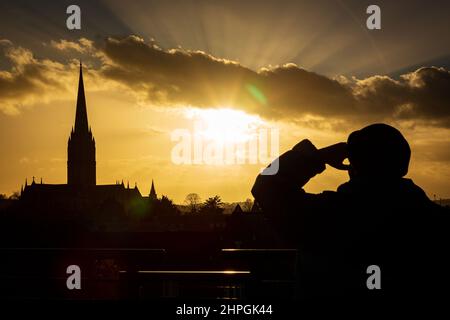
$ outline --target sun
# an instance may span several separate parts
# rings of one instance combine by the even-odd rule
[[[222,144],[244,143],[254,138],[259,128],[265,126],[265,122],[259,116],[251,115],[241,110],[239,110],[223,107],[224,108],[208,109],[200,109],[194,108],[187,110],[186,116],[194,121],[195,134],[199,135],[204,141],[209,141]]]

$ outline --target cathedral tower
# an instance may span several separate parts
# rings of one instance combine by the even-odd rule
[[[68,143],[67,180],[69,185],[84,186],[92,186],[96,185],[96,172],[95,149],[95,141],[88,123],[86,103],[83,80],[82,66],[80,61],[80,69],[78,90],[75,121],[75,128],[72,128]]]

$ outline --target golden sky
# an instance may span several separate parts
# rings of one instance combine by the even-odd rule
[[[26,1],[0,11],[6,15],[0,24],[0,193],[10,194],[33,176],[47,183],[66,183],[67,140],[74,121],[78,74],[78,59],[83,59],[88,115],[97,146],[97,184],[111,184],[118,180],[137,184],[142,194],[148,194],[153,178],[159,195],[164,194],[181,204],[188,193],[197,192],[203,199],[218,194],[226,201],[242,201],[249,197],[252,184],[263,164],[175,164],[172,155],[176,143],[171,136],[178,130],[193,133],[199,125],[205,144],[249,143],[255,128],[279,129],[280,152],[286,151],[302,139],[308,138],[318,147],[345,140],[350,132],[370,123],[384,121],[399,128],[412,146],[412,158],[409,176],[431,196],[450,198],[450,99],[449,46],[439,42],[436,33],[441,29],[448,33],[448,20],[438,11],[425,10],[414,2],[408,2],[418,22],[430,27],[407,26],[391,16],[401,11],[401,4],[381,6],[386,17],[382,30],[374,34],[364,29],[366,15],[360,2],[344,1],[320,6],[309,1],[253,2],[217,1],[169,2],[162,3],[133,1],[126,8],[118,1],[80,2],[85,23],[80,33],[65,30],[64,4],[39,6]],[[346,174],[330,168],[307,185],[307,191],[333,190],[347,179]],[[17,25],[11,14],[28,19],[28,24]]]

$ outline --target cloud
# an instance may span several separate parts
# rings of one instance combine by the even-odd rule
[[[288,64],[265,68],[255,71],[229,60],[216,58],[204,52],[179,49],[163,50],[153,42],[146,42],[137,36],[130,36],[122,39],[108,38],[99,48],[103,55],[105,63],[101,69],[102,76],[125,84],[129,89],[141,93],[150,103],[169,106],[188,105],[199,107],[209,107],[232,106],[273,119],[302,119],[306,114],[327,118],[368,121],[403,120],[411,120],[425,121],[438,126],[450,127],[450,74],[447,69],[435,67],[424,67],[394,79],[385,75],[377,75],[363,79],[348,79],[342,76],[332,79],[301,68],[294,64]]]
[[[72,59],[69,64],[55,61],[48,59],[42,59],[36,58],[31,50],[15,45],[10,40],[4,39],[0,39],[0,55],[9,61],[10,66],[9,70],[0,70],[0,112],[10,115],[17,115],[25,108],[38,103],[46,103],[75,93],[78,76],[78,61]],[[98,79],[95,70],[86,70],[85,77],[89,82],[89,89],[94,90],[108,87],[112,84],[105,79]],[[58,50],[76,50],[78,44],[85,51],[91,48],[92,42],[86,39],[80,39],[76,44],[68,41],[61,41],[54,46]],[[90,52],[95,56],[96,52]]]
[[[81,38],[77,41],[79,42],[70,41],[62,39],[60,41],[56,41],[52,40],[50,43],[51,46],[56,49],[62,51],[68,51],[72,50],[77,52],[80,53],[86,53],[93,49],[93,41],[89,40],[85,38]]]
[[[366,112],[377,115],[391,117],[401,120],[417,120],[426,121],[450,128],[450,72],[444,68],[432,67],[422,67],[415,71],[402,75],[398,81],[386,76],[375,76],[365,79],[356,81],[353,86],[353,92],[358,105]]]
[[[306,70],[294,64],[271,66],[257,70],[250,69],[234,61],[218,58],[204,52],[181,49],[163,49],[153,41],[145,41],[136,35],[122,38],[108,38],[100,42],[83,38],[76,41],[61,40],[51,42],[51,46],[56,50],[84,55],[90,63],[89,73],[98,85],[115,83],[147,104],[164,107],[191,106],[201,108],[233,107],[257,114],[268,119],[302,122],[320,126],[320,121],[333,121],[337,124],[342,123],[385,121],[409,121],[450,128],[450,74],[447,69],[436,67],[423,67],[394,79],[385,75],[375,75],[364,79],[348,78],[341,76],[332,79]],[[28,49],[16,47],[8,40],[1,40],[0,45],[5,48],[3,55],[12,62],[11,71],[0,71],[0,94],[2,98],[1,110],[11,113],[21,105],[42,97],[47,93],[64,88],[63,80],[77,75],[73,68],[48,60],[37,60]]]
[[[11,46],[12,44],[12,42],[10,40],[6,39],[0,39],[0,46]]]
[[[103,76],[120,82],[128,86],[128,88],[145,94],[147,100],[154,104],[172,105],[179,106],[214,107],[229,106],[243,109],[270,118],[288,118],[292,116],[306,113],[327,115],[337,113],[341,114],[352,112],[353,101],[350,89],[336,81],[302,69],[293,64],[267,68],[255,71],[229,60],[216,58],[204,52],[179,49],[163,50],[151,42],[146,44],[141,38],[132,36],[122,39],[108,38],[101,49],[107,61],[102,70]]]
[[[4,56],[11,64],[11,69],[8,71],[0,71],[0,110],[7,114],[18,114],[21,108],[39,101],[48,101],[50,93],[61,92],[64,88],[64,81],[67,77],[59,77],[67,67],[59,63],[48,60],[39,60],[35,58],[30,50],[20,47],[14,46],[12,42],[8,40],[3,40],[1,48]]]

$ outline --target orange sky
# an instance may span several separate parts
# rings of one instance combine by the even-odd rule
[[[43,8],[9,7],[0,12],[11,12],[0,23],[0,193],[10,194],[20,189],[25,179],[42,178],[45,183],[66,183],[67,140],[74,121],[78,74],[77,59],[82,59],[85,66],[85,84],[89,122],[96,140],[97,180],[98,184],[111,184],[118,180],[137,184],[142,194],[149,194],[151,179],[155,180],[158,195],[164,194],[181,204],[188,193],[197,192],[203,199],[218,194],[227,202],[249,199],[252,183],[263,164],[175,164],[171,155],[177,143],[170,138],[178,129],[195,135],[196,124],[203,126],[201,134],[207,144],[249,142],[256,127],[279,130],[280,152],[286,151],[302,139],[308,138],[319,148],[345,139],[350,132],[370,123],[384,120],[400,129],[412,146],[412,158],[409,176],[432,197],[450,198],[450,112],[448,57],[450,49],[435,39],[438,30],[447,30],[448,19],[444,19],[438,11],[423,11],[418,4],[410,3],[417,20],[428,27],[407,26],[386,15],[383,31],[370,34],[364,27],[365,16],[358,3],[330,4],[319,7],[311,2],[243,4],[231,1],[227,5],[199,1],[196,8],[186,4],[140,4],[124,8],[119,1],[89,2],[81,1],[85,19],[84,29],[78,33],[68,33],[53,16],[60,8],[49,3],[44,14],[34,15]],[[346,174],[330,168],[307,185],[307,191],[333,190],[347,179]],[[39,30],[16,24],[11,11],[43,26]],[[401,12],[401,5],[385,4],[387,12]],[[267,23],[276,17],[282,17],[283,23]],[[227,129],[232,138],[219,137]]]
[[[225,201],[239,201],[249,197],[252,184],[262,164],[232,165],[177,165],[172,162],[171,151],[177,142],[171,141],[171,133],[178,128],[193,132],[196,121],[202,121],[201,117],[190,117],[184,108],[165,109],[140,105],[133,96],[118,90],[108,90],[90,91],[91,83],[88,79],[86,85],[89,121],[93,129],[97,148],[97,180],[99,184],[113,183],[117,180],[129,181],[132,187],[136,181],[142,194],[149,193],[151,179],[155,180],[158,194],[166,194],[180,204],[188,193],[196,191],[203,199],[219,193]],[[71,81],[72,92],[45,103],[34,103],[17,115],[0,114],[1,132],[1,149],[5,151],[0,159],[0,191],[8,194],[19,189],[25,178],[35,176],[38,182],[41,176],[45,183],[66,183],[67,139],[74,120],[77,79],[75,71]],[[417,126],[409,130],[407,124],[398,124],[412,145],[413,155],[409,175],[431,195],[435,194],[449,198],[448,188],[450,166],[438,158],[445,155],[446,150],[437,150],[448,143],[448,129],[440,129]],[[294,124],[287,121],[264,121],[265,125],[280,129],[280,152],[285,151],[303,138],[308,138],[319,147],[345,140],[348,132],[361,126],[351,124],[343,130],[330,127],[325,118],[318,129],[306,124]],[[313,179],[307,186],[307,191],[318,192],[324,189],[333,190],[347,178],[345,173],[330,168],[323,174]],[[199,109],[200,115],[206,109]]]

